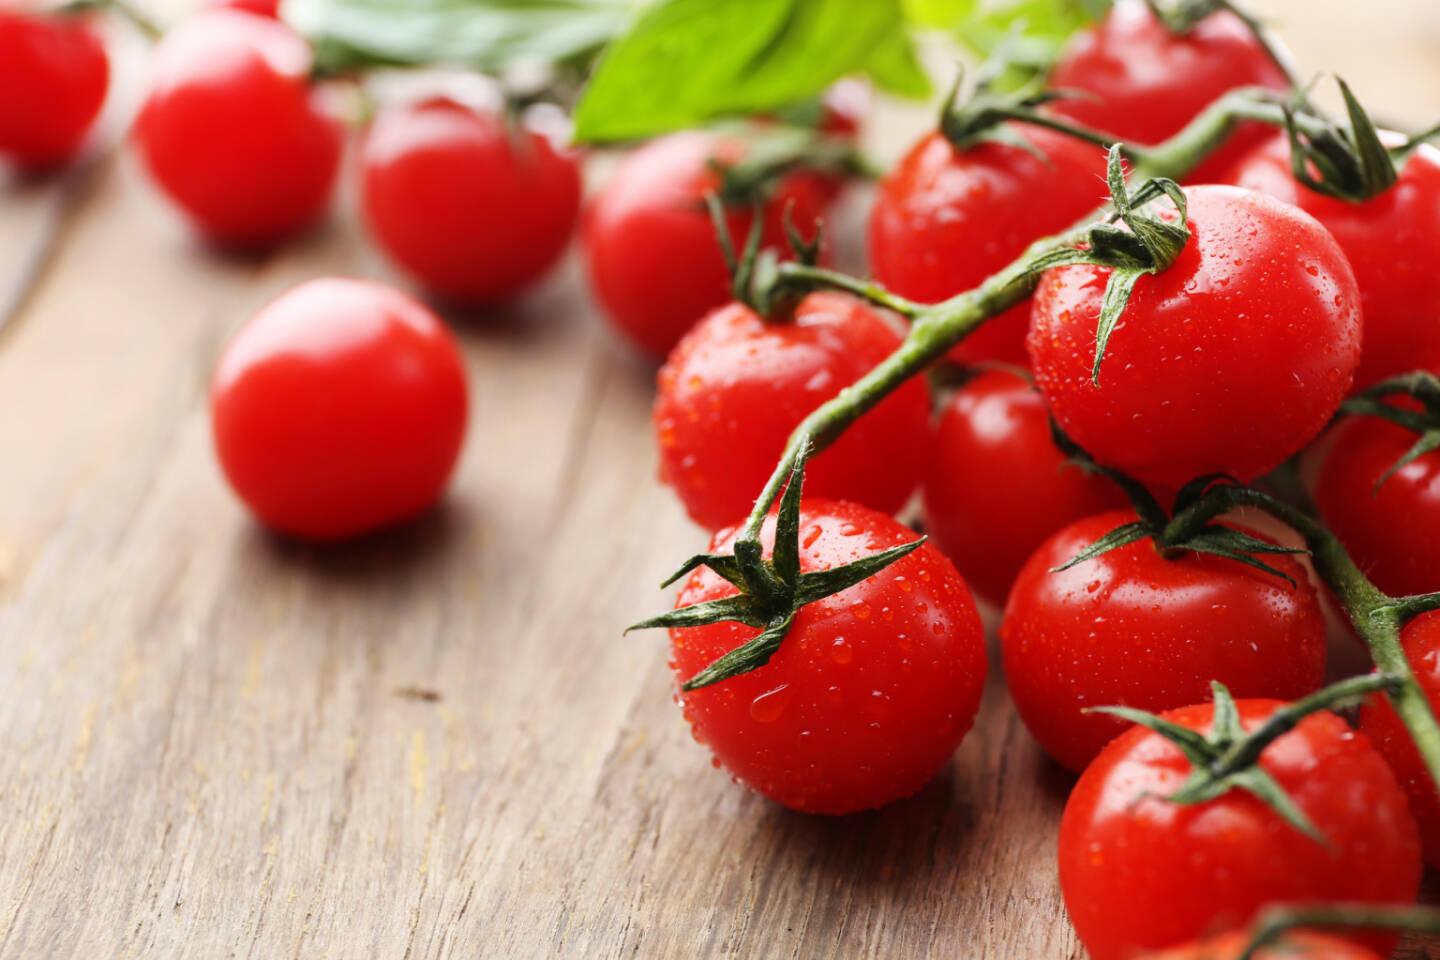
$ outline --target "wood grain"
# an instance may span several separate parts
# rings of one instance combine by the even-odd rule
[[[237,261],[205,250],[150,191],[129,156],[113,151],[61,182],[0,190],[0,451],[0,943],[0,957],[1081,957],[1060,904],[1052,851],[1068,778],[1040,757],[996,684],[956,759],[917,797],[880,812],[835,821],[794,815],[730,785],[689,737],[673,705],[659,636],[620,636],[620,627],[667,602],[653,584],[702,539],[656,482],[647,416],[653,372],[611,339],[586,301],[574,262],[536,293],[498,316],[453,318],[470,366],[473,415],[463,461],[445,506],[411,526],[342,548],[299,547],[259,531],[226,491],[209,449],[205,381],[226,334],[262,302],[300,280],[328,272],[386,275],[343,204],[333,221],[274,257]],[[1392,58],[1344,66],[1360,89],[1407,69],[1414,82],[1394,97],[1396,116],[1415,123],[1440,110],[1440,73],[1433,56],[1437,27],[1431,4],[1386,0],[1366,29],[1405,40]],[[881,154],[903,148],[925,113],[888,113],[875,142]]]

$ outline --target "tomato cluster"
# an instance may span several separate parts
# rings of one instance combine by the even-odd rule
[[[819,226],[843,185],[833,150],[853,146],[860,124],[846,97],[829,98],[802,149],[759,145],[786,125],[764,114],[744,127],[674,132],[633,148],[582,206],[584,156],[557,133],[554,109],[473,98],[456,87],[380,104],[358,145],[358,199],[370,236],[393,264],[435,298],[460,307],[486,307],[529,290],[560,261],[578,228],[593,298],[621,335],[662,363],[652,417],[661,477],[712,541],[688,566],[668,627],[677,701],[696,738],[736,780],[796,810],[838,815],[877,807],[917,792],[951,757],[977,717],[988,674],[985,637],[971,588],[998,611],[1001,666],[1014,709],[1045,753],[1079,776],[1060,823],[1059,876],[1070,918],[1095,959],[1235,955],[1256,912],[1277,901],[1414,902],[1423,857],[1440,867],[1440,799],[1410,726],[1382,695],[1367,700],[1355,729],[1319,699],[1301,717],[1287,704],[1317,695],[1327,671],[1325,619],[1311,569],[1266,532],[1196,513],[1210,493],[1261,479],[1304,450],[1309,493],[1374,599],[1440,590],[1440,380],[1440,267],[1440,152],[1410,144],[1392,158],[1394,179],[1357,197],[1328,194],[1302,141],[1251,119],[1230,127],[1185,180],[1131,203],[1106,137],[1126,137],[1134,166],[1236,87],[1291,88],[1283,58],[1228,3],[1180,30],[1141,0],[1121,0],[1058,59],[1049,80],[1066,94],[963,137],[944,118],[880,180],[867,230],[869,263],[884,294],[829,273]],[[416,517],[439,499],[460,456],[470,414],[465,358],[443,320],[416,297],[368,280],[323,277],[283,293],[239,327],[217,364],[210,389],[214,450],[235,492],[267,527],[311,541],[354,537]],[[132,140],[156,183],[208,241],[225,248],[270,249],[323,219],[343,165],[346,129],[308,43],[277,17],[274,0],[215,0],[157,44]],[[108,91],[107,55],[87,14],[0,12],[0,154],[29,171],[54,167],[80,150]],[[1068,234],[1062,254],[988,292],[976,335],[941,343],[903,373],[957,302],[1108,200],[1119,222]],[[1402,616],[1382,605],[1427,702],[1440,709],[1440,613]],[[1321,955],[1362,957],[1394,946],[1390,934],[1294,935]],[[814,287],[763,289],[755,264],[811,283]],[[897,518],[918,500],[927,543]],[[1374,390],[1416,394],[1376,413]],[[854,415],[798,436],[838,406]]]

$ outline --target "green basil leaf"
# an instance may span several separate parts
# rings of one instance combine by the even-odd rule
[[[980,0],[904,0],[903,4],[905,16],[912,24],[921,27],[949,30],[975,15],[978,9]]]
[[[634,4],[628,0],[285,0],[284,19],[315,46],[317,67],[324,72],[387,65],[399,66],[444,64],[494,70],[518,58],[532,58],[553,63],[575,62],[589,58],[630,23]]]
[[[920,100],[930,95],[932,87],[928,76],[918,59],[912,42],[904,25],[897,20],[886,33],[879,38],[863,70],[879,88],[896,95]]]
[[[917,88],[917,66],[892,52],[876,61],[876,50],[884,44],[910,43],[897,26],[903,22],[901,0],[661,0],[641,11],[632,29],[615,40],[602,56],[576,110],[576,139],[589,142],[634,139],[700,124],[722,115],[764,112],[817,95],[839,77],[868,70],[881,74],[887,86]]]

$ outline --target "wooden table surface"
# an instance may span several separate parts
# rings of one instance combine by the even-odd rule
[[[206,380],[225,336],[259,304],[300,280],[333,272],[388,276],[360,235],[348,195],[325,227],[271,257],[230,259],[200,247],[143,181],[132,156],[112,149],[52,183],[0,186],[0,862],[1,957],[791,957],[1080,957],[1059,899],[1052,851],[1069,778],[1040,757],[996,684],[954,762],[915,798],[876,813],[835,820],[792,814],[729,783],[690,738],[672,702],[661,635],[620,636],[623,625],[669,602],[654,585],[703,539],[656,480],[648,417],[653,371],[613,339],[584,297],[573,257],[546,286],[497,316],[453,318],[468,359],[474,407],[463,460],[442,508],[411,526],[346,547],[308,548],[266,535],[229,495],[209,448]],[[1419,124],[1440,115],[1440,8],[1431,0],[1287,1],[1265,7],[1291,19],[1287,33],[1305,69],[1336,69],[1399,121]],[[873,146],[893,157],[926,114],[886,107]]]

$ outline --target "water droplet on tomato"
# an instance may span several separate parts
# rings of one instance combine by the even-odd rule
[[[760,695],[753,700],[750,706],[750,716],[759,723],[771,723],[777,720],[785,711],[792,696],[789,684],[782,684]]]

